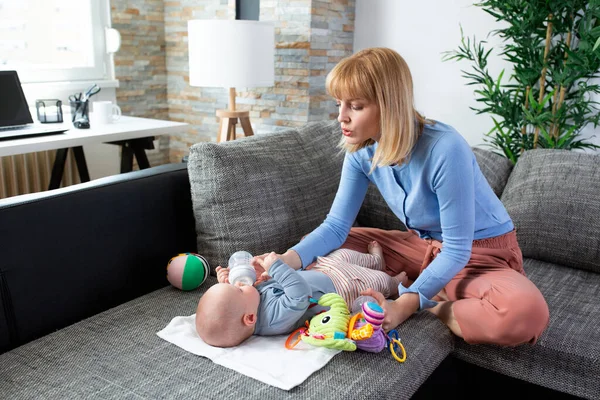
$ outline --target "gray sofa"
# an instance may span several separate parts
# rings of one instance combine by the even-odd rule
[[[0,351],[0,392],[5,399],[56,398],[209,398],[304,399],[361,398],[402,399],[423,396],[423,388],[450,358],[573,396],[598,399],[600,391],[600,306],[596,303],[600,289],[600,156],[569,152],[538,150],[525,153],[514,168],[503,158],[481,149],[474,149],[480,167],[513,218],[525,259],[525,271],[547,298],[551,315],[550,325],[536,345],[513,348],[467,344],[452,335],[437,319],[427,312],[417,313],[398,328],[409,357],[403,365],[395,362],[388,353],[343,352],[289,393],[263,384],[184,351],[155,336],[174,316],[194,314],[199,295],[217,280],[213,276],[197,290],[185,293],[167,285],[165,277],[166,261],[179,252],[196,251],[209,259],[212,267],[224,263],[233,251],[243,249],[256,253],[268,250],[283,251],[324,220],[338,185],[342,155],[336,147],[340,129],[333,121],[275,134],[256,136],[222,144],[202,143],[192,147],[187,165],[169,165],[104,179],[51,192],[0,201],[0,239],[8,245],[0,248]],[[371,187],[355,224],[390,229],[404,229],[375,189]],[[483,382],[488,393],[498,381]],[[25,255],[38,262],[22,262]],[[467,377],[460,382],[476,384]]]

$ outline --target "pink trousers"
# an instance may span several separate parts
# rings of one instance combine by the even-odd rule
[[[535,343],[549,322],[549,312],[547,304],[538,288],[525,276],[521,251],[518,244],[515,231],[497,237],[474,241],[469,263],[446,285],[445,290],[448,300],[453,302],[453,311],[465,341],[472,344],[494,344],[506,346],[514,346],[526,343]],[[376,239],[382,247],[386,266],[386,273],[393,276],[404,270],[411,280],[416,280],[420,274],[443,249],[443,243],[431,239],[423,240],[415,232],[389,231],[373,228],[353,228],[342,247],[366,253],[368,243]]]

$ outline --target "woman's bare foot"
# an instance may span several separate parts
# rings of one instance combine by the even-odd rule
[[[454,314],[453,307],[454,302],[448,301],[439,301],[437,305],[431,308],[427,309],[427,311],[435,315],[446,325],[447,325],[452,332],[459,337],[464,338],[462,331],[456,319]]]
[[[431,299],[438,302],[443,301],[449,301],[449,299],[445,290],[445,288],[441,288],[443,289],[436,295]]]
[[[372,241],[372,242],[368,244],[368,250],[369,254],[377,256],[380,260],[381,267],[381,271],[385,269],[385,261],[383,255],[383,251],[381,245],[376,241]]]

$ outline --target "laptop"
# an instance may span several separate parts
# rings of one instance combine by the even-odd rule
[[[62,124],[54,125],[48,125],[34,124],[21,84],[16,71],[0,71],[0,140],[23,138],[41,135],[58,134],[62,133],[69,129]]]

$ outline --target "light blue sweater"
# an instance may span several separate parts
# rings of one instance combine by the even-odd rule
[[[269,269],[269,273],[272,278],[256,287],[260,295],[260,300],[254,334],[259,335],[273,335],[288,334],[302,325],[313,316],[324,308],[319,306],[310,308],[309,296],[317,300],[325,293],[335,293],[335,288],[330,279],[323,273],[316,271],[296,271],[278,259]]]
[[[399,287],[400,294],[411,292],[420,294],[420,309],[430,308],[438,303],[431,300],[467,263],[470,258],[473,240],[498,236],[514,230],[513,224],[503,205],[494,193],[480,170],[470,146],[454,128],[438,121],[433,125],[426,125],[407,164],[377,168],[370,175],[371,161],[378,143],[353,153],[347,153],[344,161],[339,188],[329,213],[323,223],[300,242],[292,248],[299,254],[304,268],[317,258],[341,246],[346,239],[364,199],[369,182],[374,183],[393,212],[408,228],[417,232],[421,238],[433,238],[443,242],[442,251],[409,288]]]

